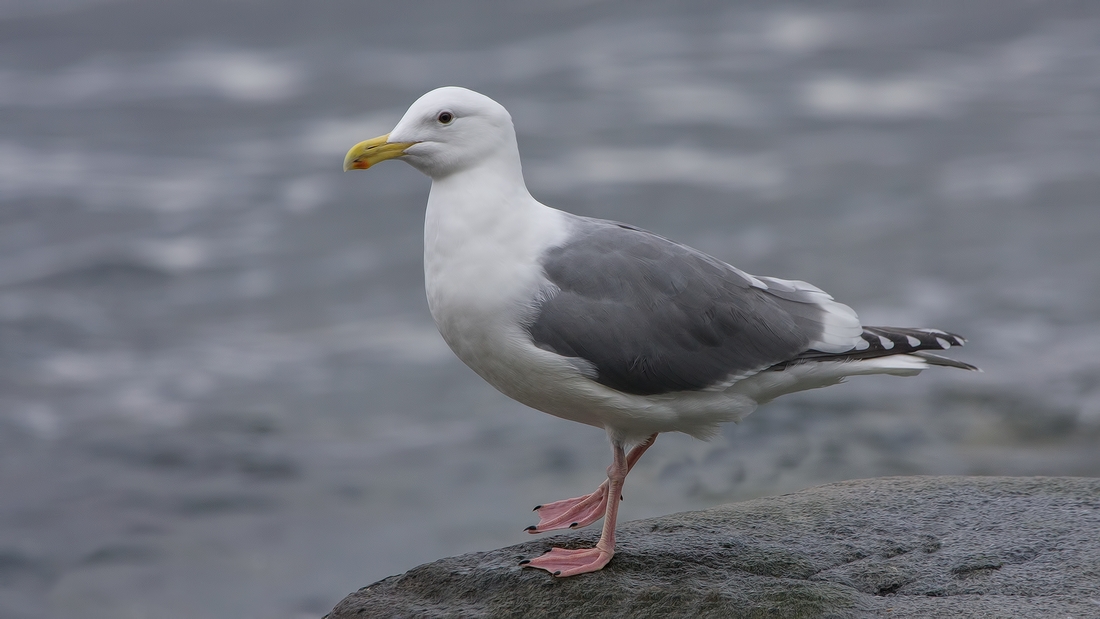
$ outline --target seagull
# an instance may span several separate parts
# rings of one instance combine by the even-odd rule
[[[574,215],[541,204],[526,189],[514,125],[505,107],[486,96],[458,86],[434,89],[416,100],[389,134],[358,143],[345,155],[344,170],[365,169],[388,159],[400,158],[431,178],[424,228],[425,289],[430,311],[442,337],[457,356],[493,387],[524,405],[555,416],[605,429],[614,454],[604,482],[591,494],[536,506],[539,523],[526,529],[532,533],[587,526],[603,518],[602,533],[594,548],[552,550],[520,564],[565,577],[601,570],[613,558],[618,507],[626,475],[661,432],[680,432],[703,439],[714,435],[721,423],[739,420],[762,404],[788,393],[837,384],[850,376],[876,374],[911,376],[933,365],[975,370],[974,366],[933,353],[963,344],[965,339],[943,330],[863,326],[854,311],[810,283],[749,274],[708,255],[632,225]]]

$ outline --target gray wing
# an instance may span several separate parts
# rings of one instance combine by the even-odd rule
[[[792,289],[769,291],[764,283],[702,253],[637,228],[606,221],[576,218],[568,242],[545,253],[541,264],[552,287],[545,292],[528,329],[535,345],[566,357],[585,360],[580,366],[594,368],[594,381],[630,394],[649,395],[678,391],[703,390],[797,357],[822,338],[824,309],[809,296]]]

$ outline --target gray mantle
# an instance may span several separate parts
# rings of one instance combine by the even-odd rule
[[[518,568],[519,561],[555,546],[575,547],[594,544],[599,527],[499,549],[442,559],[385,579],[349,595],[328,615],[328,619],[395,617],[943,617],[1100,618],[1100,478],[892,477],[830,484],[787,495],[740,502],[705,510],[625,523],[619,529],[617,555],[604,571],[558,580],[543,571]]]

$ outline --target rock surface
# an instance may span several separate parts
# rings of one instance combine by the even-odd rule
[[[518,562],[555,546],[576,547],[594,544],[599,527],[495,550],[443,559],[382,580],[346,597],[327,619],[375,617],[724,617],[966,617],[1075,618],[1100,617],[1100,478],[895,477],[830,484],[791,494],[622,524],[616,556],[602,572],[557,580],[541,570],[520,569]]]

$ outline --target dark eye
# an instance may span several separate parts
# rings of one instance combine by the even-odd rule
[[[451,123],[454,119],[454,114],[448,111],[443,111],[438,114],[437,119],[439,123],[446,125]]]

